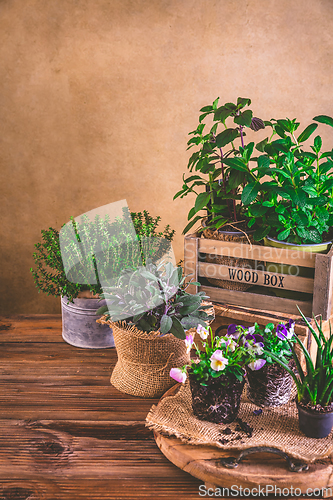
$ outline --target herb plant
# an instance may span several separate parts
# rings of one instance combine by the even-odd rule
[[[271,138],[267,138],[256,146],[257,150],[262,153],[257,159],[257,166],[252,169],[253,180],[247,185],[247,192],[242,194],[242,200],[246,206],[246,215],[250,219],[248,224],[251,228],[255,223],[258,227],[254,234],[254,240],[260,240],[268,235],[282,241],[298,244],[314,244],[323,242],[329,238],[328,234],[333,223],[333,177],[331,171],[333,167],[333,151],[322,152],[322,140],[320,136],[316,136],[311,147],[311,151],[305,150],[304,144],[318,127],[318,123],[311,123],[296,138],[296,131],[300,124],[295,120],[284,119],[265,122],[272,130]],[[333,126],[333,119],[325,115],[315,116],[315,121]]]
[[[305,359],[306,365],[306,371],[303,370],[295,351],[295,345],[288,341],[297,368],[298,376],[284,363],[282,359],[270,353],[273,359],[287,370],[294,379],[297,389],[298,402],[304,405],[315,407],[318,405],[323,407],[328,406],[333,402],[333,349],[332,347],[333,335],[331,331],[328,340],[323,334],[321,321],[320,325],[314,317],[314,319],[318,333],[315,330],[302,313],[303,319],[307,325],[317,345],[317,352],[315,364],[313,362],[309,353],[297,336],[295,336],[296,342],[300,347]]]
[[[195,224],[206,217],[205,209],[208,214],[207,226],[214,229],[218,229],[227,223],[236,224],[243,218],[241,199],[241,190],[245,197],[248,190],[247,185],[253,176],[248,167],[255,143],[244,145],[245,128],[250,128],[255,131],[265,127],[264,123],[261,119],[253,117],[253,111],[245,108],[251,104],[251,99],[238,97],[236,104],[229,103],[219,106],[219,97],[212,104],[202,108],[198,127],[188,135],[194,135],[188,142],[188,149],[198,146],[200,148],[191,155],[187,167],[190,173],[188,177],[183,176],[183,187],[173,198],[182,197],[192,193],[196,196],[195,203],[189,212],[188,217],[189,222],[183,231],[183,235]],[[205,130],[206,124],[202,122],[207,116],[214,122],[209,130]],[[228,127],[225,121],[229,121]]]
[[[126,320],[129,325],[134,325],[139,329],[147,332],[158,331],[163,335],[169,333],[181,339],[186,339],[185,331],[200,325],[206,325],[206,321],[212,320],[214,316],[210,316],[204,311],[212,306],[202,304],[204,300],[208,298],[203,291],[196,294],[190,294],[186,292],[187,284],[185,287],[182,268],[173,266],[171,262],[161,262],[158,266],[149,261],[145,267],[139,267],[134,271],[124,270],[119,277],[115,286],[105,289],[101,297],[106,299],[107,305],[100,308],[96,314],[106,314],[106,318],[115,321]]]
[[[167,225],[162,232],[157,229],[161,217],[151,217],[147,211],[135,213],[124,209],[122,218],[118,218],[111,224],[108,218],[97,217],[91,222],[87,217],[79,224],[71,217],[72,225],[66,225],[63,227],[69,231],[63,235],[67,265],[71,265],[71,261],[77,253],[80,240],[79,234],[84,235],[85,245],[91,250],[98,246],[101,252],[97,254],[99,267],[97,273],[96,260],[96,255],[90,251],[80,260],[79,265],[73,263],[75,274],[79,278],[79,282],[73,282],[68,279],[64,267],[59,238],[59,231],[53,228],[42,230],[42,241],[36,244],[33,256],[36,268],[31,270],[37,288],[48,295],[59,296],[66,296],[71,303],[78,295],[80,291],[89,290],[95,294],[102,294],[102,288],[100,282],[100,277],[118,276],[123,268],[134,268],[139,265],[145,264],[147,258],[158,260],[168,251],[175,232]],[[137,245],[133,245],[133,233],[129,231],[132,221],[136,232]],[[73,239],[73,227],[75,236]]]

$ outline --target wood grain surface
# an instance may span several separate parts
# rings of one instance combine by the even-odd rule
[[[120,393],[110,383],[110,375],[117,358],[115,349],[104,349],[96,350],[76,348],[65,343],[61,336],[61,316],[56,315],[0,317],[0,500],[68,500],[151,499],[190,500],[199,498],[199,487],[205,482],[192,476],[197,466],[191,457],[195,452],[198,463],[203,459],[196,448],[190,446],[187,452],[191,454],[187,465],[180,462],[175,465],[164,456],[157,446],[152,433],[145,426],[145,418],[152,404],[157,404],[158,400],[145,400]],[[242,320],[242,324],[252,323],[254,319],[260,321],[256,314],[240,310],[232,312],[221,307],[216,309],[217,317],[212,329],[223,323]],[[260,458],[246,458],[245,465],[247,471],[252,460],[257,466],[257,472],[260,477],[261,465]],[[162,439],[164,453],[166,443],[173,446],[174,438]],[[324,469],[327,473],[327,463],[318,466],[316,474]],[[284,462],[280,462],[277,470],[285,474]],[[273,464],[277,463],[273,457],[263,457]]]
[[[230,457],[237,457],[240,452],[229,450],[224,450],[211,446],[186,444],[174,436],[170,436],[162,432],[154,431],[154,435],[157,445],[166,457],[180,468],[203,481],[207,489],[211,488],[211,493],[229,490],[229,496],[239,496],[234,494],[241,491],[240,487],[245,490],[258,492],[260,487],[264,497],[266,492],[271,492],[273,486],[277,493],[270,496],[280,497],[278,492],[290,492],[291,496],[280,494],[285,498],[302,497],[309,498],[308,491],[314,496],[313,492],[323,492],[323,497],[320,493],[316,498],[330,498],[333,493],[333,458],[318,461],[310,465],[308,471],[292,472],[288,470],[286,462],[283,458],[271,453],[256,453],[247,457],[235,468],[227,468],[221,465],[220,459]],[[176,394],[179,389],[180,383],[167,391],[162,398]],[[295,459],[294,463],[301,463]]]
[[[152,434],[145,426],[145,418],[150,408],[157,400],[147,400],[122,394],[110,385],[110,375],[117,358],[115,349],[104,349],[96,350],[76,348],[65,343],[61,336],[61,316],[33,316],[0,317],[0,500],[7,500],[152,499],[197,499],[201,482],[168,461],[157,447]]]

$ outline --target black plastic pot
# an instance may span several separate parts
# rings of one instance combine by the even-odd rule
[[[280,365],[276,363],[270,364],[266,363],[261,369],[253,371],[249,368],[246,369],[247,375],[247,396],[249,400],[258,406],[263,407],[276,407],[288,403],[290,397],[293,380],[290,374]],[[295,363],[290,360],[289,365],[292,369]]]
[[[217,378],[210,378],[207,383],[207,386],[203,386],[194,378],[193,374],[189,373],[189,378],[192,395],[192,405],[193,413],[200,419],[215,423],[231,423],[236,419],[239,410],[241,395],[244,387],[245,379],[240,382],[236,377],[223,375]]]
[[[318,412],[304,408],[304,407],[297,403],[298,412],[299,418],[299,427],[302,432],[308,437],[317,438],[322,438],[326,437],[330,434],[333,424],[333,412]]]

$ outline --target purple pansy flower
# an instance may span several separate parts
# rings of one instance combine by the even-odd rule
[[[289,320],[286,324],[285,322],[285,325],[286,327],[289,332],[290,334],[290,331],[293,335],[294,334],[295,322],[294,320],[290,319]]]
[[[237,332],[237,325],[235,324],[231,324],[227,327],[227,331],[228,335],[230,335],[236,332]]]
[[[194,339],[193,335],[189,334],[190,335],[186,335],[186,337],[185,342],[184,340],[187,349],[187,353],[189,353],[192,347],[194,340]]]
[[[264,343],[264,339],[263,336],[262,336],[259,334],[255,334],[252,336],[254,336],[256,343]]]
[[[264,343],[262,342],[255,342],[251,347],[252,352],[259,356],[263,353],[264,349]]]
[[[276,330],[276,334],[279,339],[284,340],[288,339],[289,340],[293,337],[294,333],[293,330],[288,330],[286,326],[287,325],[281,324],[278,325]]]
[[[180,383],[184,383],[185,382],[187,378],[187,374],[182,369],[178,368],[172,368],[170,371],[170,377],[171,377],[175,380]]]
[[[265,365],[266,361],[265,359],[260,358],[248,364],[248,366],[251,370],[255,371],[260,369]]]
[[[240,334],[238,330],[238,325],[234,324],[230,324],[227,328],[227,335],[231,336],[236,339],[238,338]]]

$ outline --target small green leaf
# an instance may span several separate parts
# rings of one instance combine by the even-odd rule
[[[299,187],[295,193],[296,194],[296,198],[292,200],[300,207],[304,207],[305,206],[307,202],[307,198],[305,192],[300,188]]]
[[[171,317],[164,314],[161,319],[160,324],[160,329],[161,333],[165,334],[169,332],[172,326],[172,319]]]
[[[210,197],[209,193],[203,192],[198,195],[195,202],[195,213],[196,213],[201,210],[206,206],[210,199]]]
[[[203,218],[202,216],[196,216],[184,229],[182,233],[182,234],[186,234],[200,219],[204,219]]]
[[[251,104],[251,99],[247,98],[244,98],[238,97],[237,102],[237,106],[238,108],[242,108],[246,106]]]
[[[248,169],[246,165],[242,159],[238,158],[227,158],[223,160],[225,164],[229,166],[234,169],[242,171],[248,172]]]
[[[277,239],[280,241],[283,241],[287,239],[290,233],[290,229],[286,229],[288,230],[285,230],[281,232],[277,235]]]
[[[212,107],[214,111],[216,110],[218,105],[219,97],[216,99],[215,99],[212,105]]]
[[[218,222],[213,226],[217,229],[219,229],[228,222],[228,219],[220,219],[219,222]]]
[[[258,151],[263,153],[264,151],[264,149],[268,142],[268,138],[266,138],[262,141],[260,141],[260,142],[255,145],[257,146],[255,146]]]
[[[283,128],[281,126],[277,125],[276,124],[275,129],[276,133],[282,138],[285,138],[285,132]]]
[[[263,215],[267,212],[268,208],[268,207],[262,204],[258,203],[259,204],[255,204],[251,205],[251,214],[255,217],[259,217]],[[266,201],[265,203],[267,203]]]
[[[252,119],[252,116],[253,114],[251,110],[247,110],[242,113],[241,113],[234,118],[234,122],[238,124],[238,125],[250,127]]]
[[[255,241],[259,241],[263,239],[264,237],[268,235],[270,230],[271,230],[271,226],[267,225],[264,225],[262,226],[256,230],[253,236]]]
[[[284,206],[280,204],[275,208],[275,212],[279,214],[281,214],[285,213],[286,210]]]
[[[105,306],[101,306],[96,312],[96,315],[103,315],[108,312],[108,307],[107,305],[103,305]]]
[[[265,173],[269,168],[270,166],[270,162],[269,157],[265,155],[261,155],[258,159],[257,164],[258,162],[258,169],[260,169],[261,173]]]
[[[311,124],[301,133],[297,139],[298,143],[300,143],[306,141],[316,129],[318,126],[319,125],[312,123],[314,124]]]
[[[315,117],[314,116],[313,120],[318,121],[318,122],[330,125],[332,128],[333,126],[333,118],[330,117],[326,115],[319,115]]]
[[[224,106],[220,106],[215,112],[214,115],[214,119],[215,121],[219,121],[224,123],[227,117],[231,116],[232,112],[231,110],[224,107]]]
[[[248,205],[253,201],[254,201],[259,191],[260,185],[259,183],[254,183],[252,184],[248,184],[243,188],[241,199],[244,205]]]
[[[322,140],[320,136],[316,136],[314,140],[314,148],[318,154],[321,149],[322,145]]]
[[[317,196],[317,193],[315,189],[311,186],[304,186],[302,187],[303,191],[304,191],[311,196]]]
[[[182,190],[178,192],[174,195],[173,200],[174,200],[178,197],[185,193],[185,192],[186,191]]]
[[[201,111],[199,112],[208,112],[213,111],[213,106],[211,105],[207,106],[205,106],[199,110]]]
[[[180,322],[176,317],[172,317],[172,326],[169,331],[176,337],[182,340],[185,340],[186,336],[184,329]]]
[[[234,140],[239,136],[239,132],[237,128],[233,129],[234,128],[228,128],[216,136],[216,143],[217,147],[222,148],[233,141]]]
[[[270,207],[274,206],[274,203],[269,201],[266,201],[261,204],[265,207]]]

